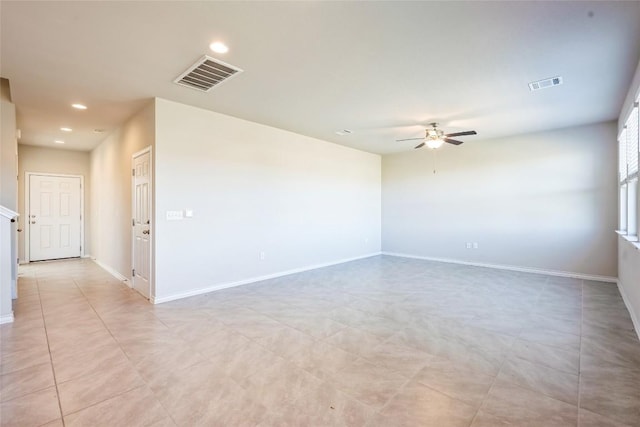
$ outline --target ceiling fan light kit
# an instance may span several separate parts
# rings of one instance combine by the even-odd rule
[[[425,142],[428,148],[432,149],[436,149],[440,147],[444,144],[445,141],[441,139],[437,138],[438,139],[427,139]]]

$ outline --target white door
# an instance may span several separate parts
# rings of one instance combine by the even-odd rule
[[[39,175],[31,174],[29,178],[29,211],[27,220],[29,229],[29,261],[35,261],[77,257],[81,256],[81,177],[74,177]]]
[[[151,245],[151,227],[150,220],[151,214],[150,210],[151,202],[151,168],[150,153],[148,150],[142,153],[134,155],[133,160],[133,251],[133,287],[145,297],[149,299],[150,295]]]

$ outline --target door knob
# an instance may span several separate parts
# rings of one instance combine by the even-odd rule
[[[22,232],[22,229],[17,229],[17,232]]]
[[[143,233],[141,234],[149,234],[149,230],[145,230],[141,232]]]
[[[31,224],[36,224],[36,221],[31,221]]]

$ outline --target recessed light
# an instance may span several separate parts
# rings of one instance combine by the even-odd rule
[[[214,42],[209,45],[211,50],[217,53],[227,53],[229,49],[224,43],[220,42]]]
[[[66,132],[72,132],[72,128],[66,127],[61,127],[60,130]]]
[[[75,104],[72,104],[72,107],[76,109],[82,110],[86,110],[88,108],[85,105],[77,103],[73,103]]]
[[[55,140],[54,143],[59,144],[64,144],[65,142],[61,140]]]

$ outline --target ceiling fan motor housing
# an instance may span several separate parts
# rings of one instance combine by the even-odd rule
[[[441,130],[436,128],[435,124],[432,129],[427,129],[426,132],[425,139],[433,139],[431,140],[442,139],[444,136],[444,132]]]

